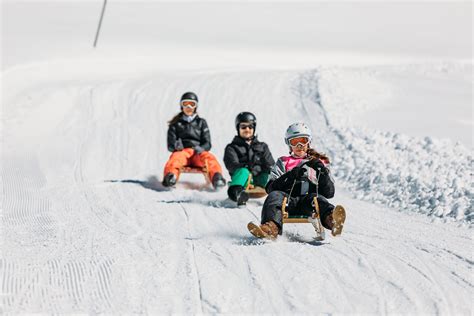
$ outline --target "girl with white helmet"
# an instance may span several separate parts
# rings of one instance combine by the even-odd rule
[[[309,128],[303,123],[294,123],[287,128],[285,135],[285,142],[289,147],[290,155],[280,157],[272,168],[269,181],[266,188],[268,195],[263,206],[261,223],[260,227],[250,222],[248,227],[251,233],[257,237],[274,239],[282,233],[283,223],[283,215],[282,208],[286,197],[286,210],[290,216],[297,215],[311,216],[314,210],[313,199],[317,197],[322,225],[327,229],[331,230],[334,237],[341,234],[345,219],[345,209],[339,205],[335,207],[326,200],[333,197],[335,192],[334,183],[328,168],[329,158],[325,155],[311,148],[312,134]]]

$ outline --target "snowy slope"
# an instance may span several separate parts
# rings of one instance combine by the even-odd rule
[[[123,3],[111,8],[102,51],[88,52],[90,25],[97,17],[98,3],[7,3],[3,22],[9,29],[2,32],[2,59],[1,166],[2,203],[1,309],[5,314],[32,313],[168,313],[225,313],[473,314],[472,166],[472,126],[472,63],[466,49],[466,4],[365,4],[351,12],[351,4],[254,4],[238,5],[194,4],[182,18],[200,17],[194,28],[196,36],[191,57],[178,39],[187,39],[191,29],[172,29],[174,15],[182,12],[182,4],[149,4],[130,7]],[[185,175],[175,191],[161,187],[162,168],[170,153],[166,152],[166,123],[178,110],[177,98],[186,90],[196,91],[202,101],[198,110],[210,125],[214,152],[219,159],[235,132],[232,123],[237,112],[250,109],[258,116],[258,136],[268,143],[275,157],[287,152],[282,136],[287,125],[297,120],[309,123],[315,134],[315,146],[331,156],[337,183],[335,202],[345,205],[349,213],[343,236],[316,243],[311,225],[286,225],[283,236],[273,243],[254,239],[246,229],[246,223],[259,220],[263,199],[252,200],[246,208],[237,208],[226,199],[226,191],[210,192],[200,175]],[[222,12],[233,12],[237,24],[224,25],[220,22]],[[371,33],[374,22],[385,19],[388,24]],[[152,38],[165,39],[157,44],[139,32],[148,29]],[[344,19],[353,23],[353,31],[345,35]],[[319,51],[318,40],[308,44],[308,37],[318,38],[327,50]],[[215,48],[215,27],[224,47]],[[418,120],[409,120],[402,113],[413,110]],[[256,44],[269,34],[268,48]],[[439,18],[450,19],[450,29],[439,23]],[[386,38],[393,42],[383,48],[377,44]],[[399,30],[397,22],[402,15],[407,21]],[[421,11],[425,16],[424,23],[417,23]],[[248,27],[254,33],[240,37]],[[449,116],[443,114],[447,103],[450,107]],[[291,38],[292,49],[284,50]],[[269,23],[280,18],[279,26]],[[415,27],[420,33],[410,36]]]
[[[165,191],[151,176],[161,177],[161,169],[168,155],[165,151],[165,122],[177,110],[176,97],[186,88],[196,91],[203,101],[199,111],[209,120],[216,155],[222,157],[224,146],[234,135],[232,125],[220,123],[231,121],[239,109],[252,109],[259,118],[259,136],[268,142],[275,155],[286,152],[280,137],[286,125],[295,120],[307,120],[317,130],[326,131],[323,112],[315,108],[314,116],[308,117],[302,107],[301,96],[292,89],[302,76],[300,72],[267,71],[247,73],[215,73],[157,74],[137,79],[101,80],[56,83],[25,90],[4,107],[4,143],[2,176],[4,189],[4,231],[2,268],[5,311],[16,312],[162,312],[169,313],[252,312],[405,313],[470,313],[472,248],[469,229],[454,224],[433,222],[424,215],[415,215],[355,200],[341,188],[334,200],[347,206],[349,213],[346,231],[341,239],[330,238],[323,243],[315,243],[310,225],[289,225],[278,242],[261,242],[249,236],[245,226],[248,221],[258,219],[263,200],[252,201],[246,209],[235,208],[226,200],[225,191],[213,193],[198,185],[204,181],[200,176],[187,176],[177,190]],[[341,144],[324,144],[319,148],[336,150]],[[328,131],[327,139],[337,139],[336,135]]]

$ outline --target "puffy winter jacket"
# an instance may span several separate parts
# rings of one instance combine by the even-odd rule
[[[176,122],[170,125],[168,130],[167,139],[168,150],[172,152],[175,151],[175,144],[178,139],[181,139],[184,148],[193,148],[197,146],[202,147],[205,151],[209,151],[211,148],[211,141],[210,132],[206,120],[196,115],[191,122],[186,121],[182,113],[180,119]]]
[[[266,187],[267,194],[276,190],[286,192],[288,195],[290,192],[293,197],[310,193],[316,193],[316,189],[319,194],[327,198],[332,198],[335,193],[334,181],[330,175],[330,170],[326,167],[320,172],[309,167],[304,164],[310,160],[291,156],[284,156],[279,158],[273,167],[270,174],[270,179]],[[295,174],[289,171],[296,167],[301,167],[306,169],[306,176],[301,179],[296,179]]]
[[[249,145],[243,138],[236,136],[231,143],[227,145],[225,149],[224,160],[225,165],[231,176],[237,169],[245,167],[252,171],[257,166],[259,166],[260,172],[270,172],[271,169],[275,162],[271,153],[266,143],[258,141],[256,136]]]

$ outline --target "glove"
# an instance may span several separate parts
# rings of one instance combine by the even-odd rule
[[[307,162],[306,163],[307,166],[315,170],[320,170],[321,173],[326,174],[328,173],[328,169],[327,169],[322,161],[318,159],[312,159]]]
[[[175,151],[182,151],[184,148],[183,144],[181,139],[178,138],[175,142],[174,147]]]
[[[204,148],[203,148],[200,146],[195,146],[194,149],[197,154],[200,154],[205,151]]]
[[[266,188],[267,192],[270,192],[274,190],[279,190],[283,191],[289,189],[292,185],[292,183],[296,180],[303,180],[306,175],[306,168],[299,167],[295,167],[278,178],[273,181],[270,181]]]
[[[306,174],[307,170],[304,168],[300,167],[296,167],[294,168],[288,172],[290,178],[294,180],[300,180],[306,177],[307,176]]]
[[[259,165],[254,165],[251,169],[252,176],[255,177],[259,175],[262,171],[262,167]]]

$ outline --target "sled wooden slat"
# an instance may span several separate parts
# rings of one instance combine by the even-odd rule
[[[310,220],[309,222],[308,217],[301,218],[295,217],[289,217],[291,218],[287,218],[283,219],[283,223],[310,223]]]
[[[207,183],[211,183],[211,181],[208,169],[209,171],[207,159],[205,162],[205,166],[201,167],[196,167],[186,166],[182,168],[180,173],[189,173],[194,174],[199,173],[203,174],[205,178]]]
[[[260,198],[266,196],[267,194],[264,188],[256,186],[255,187],[252,183],[251,185],[252,178],[252,174],[250,173],[248,178],[247,183],[245,190],[248,194],[250,198]]]
[[[288,198],[285,196],[283,200],[282,207],[282,214],[283,220],[282,218],[283,223],[311,223],[315,229],[316,233],[316,240],[321,241],[325,239],[325,234],[324,229],[321,223],[321,220],[319,216],[320,212],[319,205],[316,197],[314,197],[313,202],[315,209],[316,207],[316,212],[311,216],[313,217],[309,217],[302,215],[296,215],[290,216],[286,209]]]
[[[291,215],[286,211],[287,197],[284,197],[283,204],[282,203],[283,222],[286,223],[310,223],[309,217],[306,215]],[[318,211],[319,213],[319,205],[316,205]],[[317,203],[317,200],[314,201]]]
[[[247,190],[246,191],[249,195],[250,198],[260,198],[266,196],[267,194],[264,188],[262,188],[257,186]]]
[[[185,167],[183,168],[182,168],[181,172],[184,173],[204,173],[207,172],[203,169],[205,168],[190,167]]]

